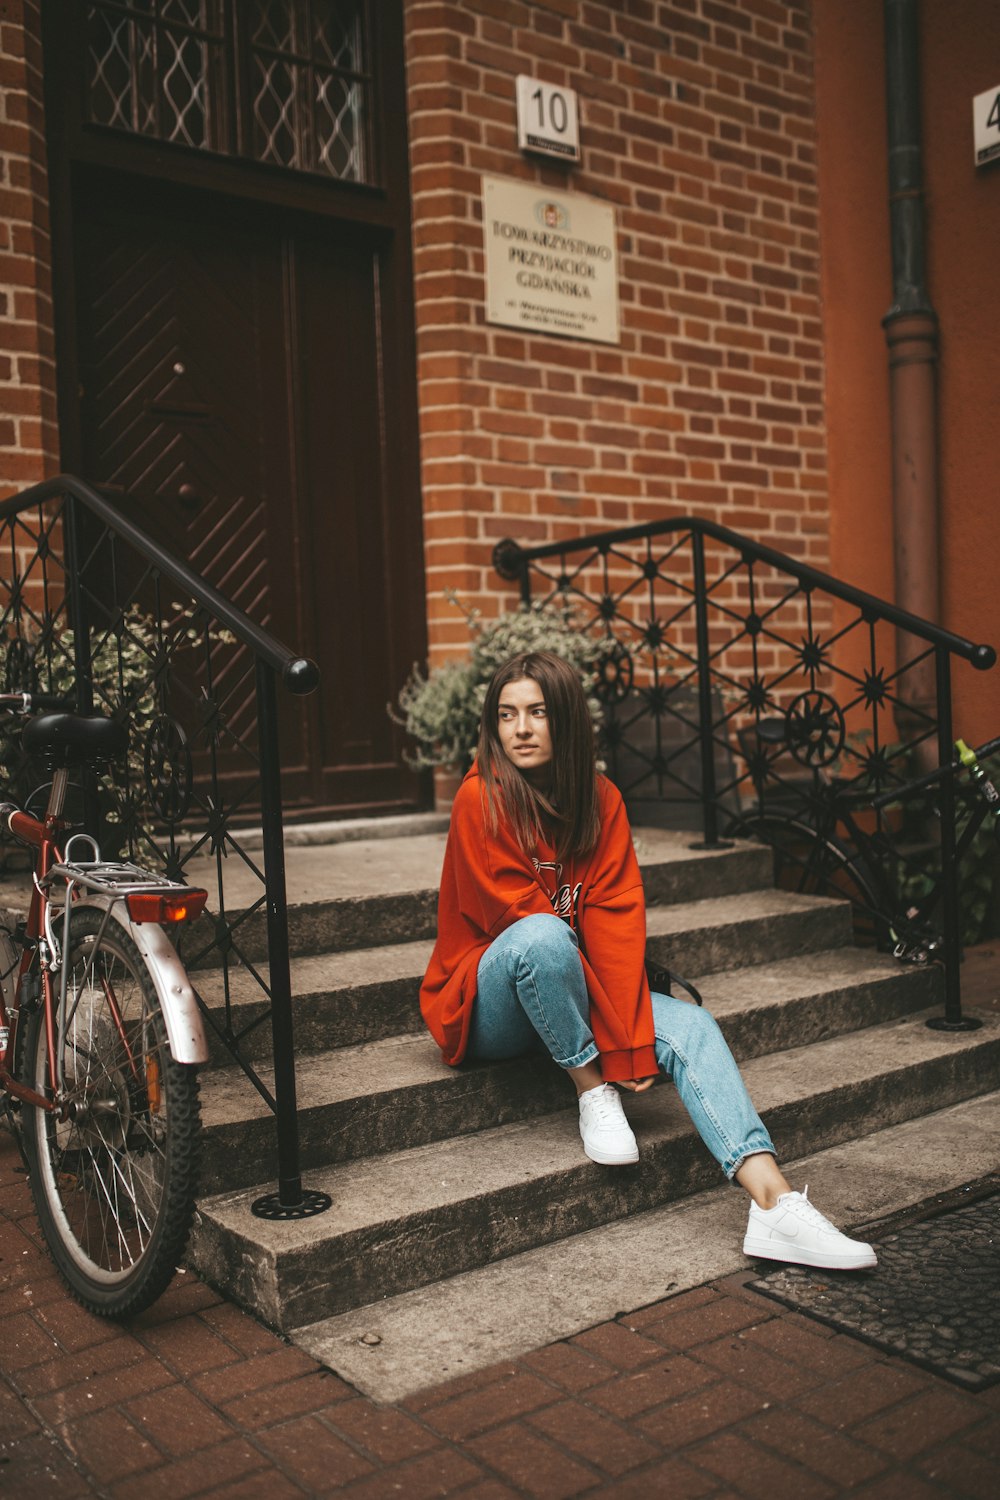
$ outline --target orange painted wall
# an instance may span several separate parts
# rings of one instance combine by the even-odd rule
[[[1000,465],[996,396],[1000,356],[1000,160],[978,169],[973,162],[971,100],[977,93],[1000,86],[1000,9],[994,0],[964,0],[960,8],[941,0],[925,0],[922,13],[923,129],[928,205],[928,258],[931,296],[942,326],[939,383],[942,591],[945,623],[962,634],[1000,647],[1000,541],[998,496]],[[987,675],[964,672],[958,686],[956,723],[980,739],[1000,733],[1000,666]]]
[[[995,386],[1000,305],[1000,164],[976,169],[972,149],[972,97],[1000,82],[1000,9],[993,0],[924,0],[921,9],[921,78],[929,292],[940,321],[938,393],[942,623],[959,633],[1000,647],[1000,535],[996,527],[997,452],[991,388]],[[814,0],[823,301],[831,529],[831,571],[883,597],[893,597],[891,472],[887,355],[881,321],[892,298],[889,227],[882,5],[875,0]],[[1000,667],[985,675],[959,664],[955,673],[956,726],[977,741],[1000,732]]]

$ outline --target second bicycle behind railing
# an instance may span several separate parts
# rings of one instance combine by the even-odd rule
[[[962,897],[963,939],[976,942],[993,916],[993,891],[1000,854],[1000,796],[988,771],[989,760],[1000,752],[1000,736],[974,750],[957,740],[955,758],[947,765],[911,779],[877,795],[824,769],[810,794],[797,803],[767,794],[766,782],[759,785],[760,797],[727,825],[728,836],[754,838],[773,848],[775,883],[788,890],[850,899],[856,939],[890,952],[902,962],[925,963],[942,957],[943,943],[940,915],[944,876],[939,861],[941,806],[937,793],[944,777],[955,781],[955,858]],[[761,719],[752,732],[753,739],[779,758],[797,729],[786,717]]]

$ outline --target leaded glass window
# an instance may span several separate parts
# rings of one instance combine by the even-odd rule
[[[131,132],[187,147],[243,156],[257,161],[354,182],[371,181],[370,149],[371,79],[365,58],[363,0],[91,0],[86,4],[87,120],[90,124]]]
[[[256,159],[355,181],[365,180],[363,144],[363,81],[359,6],[330,0],[250,0],[250,92],[253,116],[252,153]]]

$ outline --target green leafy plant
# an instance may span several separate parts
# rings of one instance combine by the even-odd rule
[[[415,768],[441,767],[466,770],[474,755],[485,691],[495,669],[515,654],[530,651],[552,651],[567,660],[579,673],[596,729],[601,721],[601,707],[594,690],[596,676],[607,650],[607,641],[582,631],[570,611],[532,604],[485,621],[478,609],[462,610],[470,629],[470,649],[467,659],[446,662],[425,673],[415,664],[395,703],[386,706],[391,719],[404,727],[415,742],[416,751],[406,759]],[[453,590],[445,594],[456,607],[463,608]]]
[[[961,877],[963,940],[968,943],[975,943],[996,935],[998,919],[998,892],[1000,888],[1000,845],[997,840],[992,817],[988,816],[974,836],[963,858]]]
[[[131,788],[143,788],[146,738],[160,711],[159,684],[164,671],[162,643],[169,640],[173,649],[193,650],[205,643],[205,627],[189,608],[173,603],[171,617],[160,623],[135,605],[126,610],[117,629],[93,638],[90,669],[95,709],[121,718],[128,724],[127,777]],[[31,635],[7,642],[3,678],[10,691],[39,691],[73,700],[75,696],[76,677],[74,632],[68,628],[56,629],[51,621],[47,628],[38,627]],[[31,797],[33,809],[48,787],[38,787],[38,770],[20,748],[21,720],[13,715],[0,718],[0,779],[6,796],[23,804]],[[104,833],[114,840],[115,826],[121,823],[120,800],[112,785],[121,785],[124,767],[112,767],[110,782],[103,778],[100,799]],[[235,641],[230,632],[209,624],[206,637],[210,646]]]
[[[939,875],[940,830],[936,787],[929,792],[889,804],[884,811],[889,816],[895,815],[898,824],[892,837],[900,853],[892,867],[892,877],[902,908],[916,908],[932,893]],[[996,838],[994,819],[988,815],[973,837],[962,858],[959,873],[961,939],[964,944],[974,944],[994,934],[997,918],[997,901],[1000,890],[1000,847]],[[979,797],[962,772],[955,782],[956,838],[960,838],[968,821],[979,809]],[[921,769],[909,745],[893,743],[885,747],[885,761],[892,764],[903,781],[920,775]]]
[[[992,816],[988,815],[975,833],[963,855],[958,871],[960,902],[961,939],[964,944],[975,944],[994,934],[997,915],[997,894],[1000,889],[1000,852]],[[901,895],[905,902],[916,904],[930,892],[936,871],[927,872],[911,865],[901,879]],[[960,838],[969,820],[979,809],[978,799],[971,788],[959,782],[956,788],[956,838]]]

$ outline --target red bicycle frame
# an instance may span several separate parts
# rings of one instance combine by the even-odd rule
[[[41,820],[17,809],[9,814],[8,826],[21,843],[39,851],[25,933],[27,942],[19,962],[15,990],[18,999],[11,1013],[7,1012],[2,992],[0,992],[0,1024],[7,1028],[8,1041],[0,1065],[0,1083],[7,1092],[27,1103],[52,1111],[57,1108],[55,1100],[46,1098],[28,1086],[18,1082],[9,1069],[8,1062],[13,1056],[21,1008],[21,987],[44,934],[44,911],[48,899],[38,883],[61,858],[54,836],[67,825],[51,813]],[[54,1094],[56,1086],[56,1045],[51,971],[47,965],[39,965],[45,1010],[49,1080]]]

